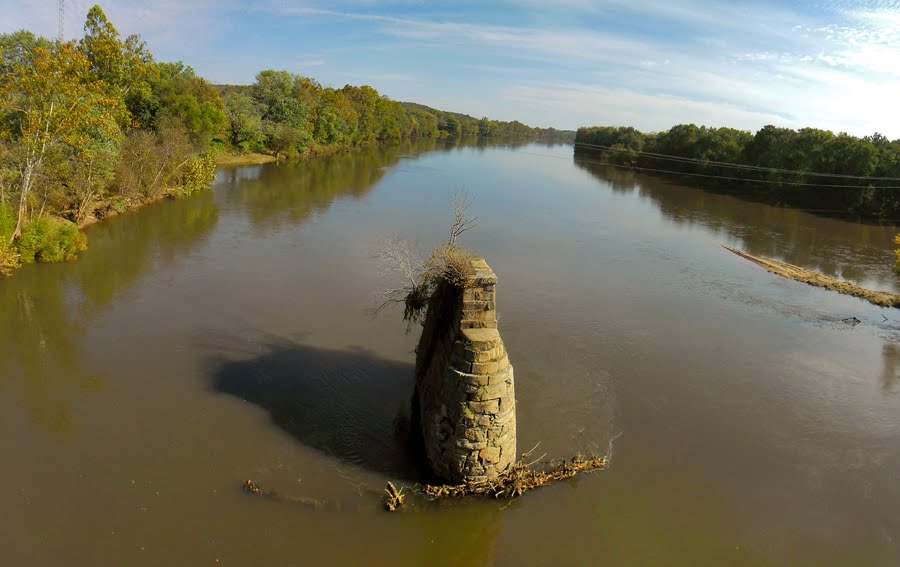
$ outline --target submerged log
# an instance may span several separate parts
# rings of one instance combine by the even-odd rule
[[[245,493],[257,496],[263,496],[275,500],[300,504],[304,505],[317,510],[325,509],[326,502],[318,499],[304,496],[299,496],[284,494],[272,491],[265,491],[256,483],[252,480],[248,479],[242,483],[242,488]]]
[[[859,298],[881,307],[895,307],[900,308],[900,296],[889,292],[870,290],[849,282],[844,281],[804,268],[772,259],[757,257],[737,249],[722,245],[727,250],[764,268],[769,272],[790,279],[814,286],[823,288]]]

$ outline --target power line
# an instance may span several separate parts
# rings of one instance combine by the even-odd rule
[[[686,163],[692,163],[704,165],[712,165],[732,169],[740,169],[773,173],[779,173],[817,177],[822,177],[880,181],[900,181],[900,178],[894,177],[859,176],[842,174],[820,173],[810,171],[794,170],[750,165],[699,159],[629,149],[579,142],[573,145],[584,147],[620,152],[632,152],[652,158],[662,160]]]
[[[59,43],[63,43],[64,33],[64,21],[65,15],[64,0],[58,0],[58,39]]]
[[[759,180],[744,178],[705,174],[691,173],[651,168],[640,167],[578,158],[577,162],[588,163],[626,169],[650,172],[699,177],[741,182],[756,183],[810,187],[831,188],[856,189],[869,189],[870,185],[843,185],[808,183],[765,180]],[[546,154],[536,153],[519,150],[519,153],[556,159],[568,160],[568,158]],[[875,188],[882,189],[900,189],[900,186],[884,186]]]

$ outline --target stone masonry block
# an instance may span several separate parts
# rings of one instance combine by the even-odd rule
[[[500,399],[499,411],[503,414],[512,413],[514,414],[515,410],[516,401],[513,395],[509,395],[504,397]]]
[[[470,372],[473,374],[482,374],[495,375],[506,369],[509,365],[508,357],[505,354],[500,360],[485,362],[476,362],[472,363]]]
[[[450,367],[460,372],[470,374],[468,373],[472,373],[472,360],[467,360],[464,356],[454,352],[450,359]]]
[[[467,428],[464,434],[467,440],[471,442],[487,442],[487,432],[482,428]]]
[[[461,439],[457,439],[455,443],[458,448],[469,450],[481,450],[487,446],[487,442],[483,441],[470,441],[467,439],[463,438]]]
[[[468,403],[469,408],[475,413],[485,415],[489,414],[491,415],[495,415],[499,413],[500,405],[500,400],[473,401]]]
[[[496,310],[468,309],[464,308],[461,312],[461,319],[464,321],[475,321],[496,322]]]
[[[489,415],[485,415],[475,414],[473,419],[473,423],[478,426],[484,428],[490,427],[493,421],[493,417]]]
[[[495,292],[493,289],[489,291],[484,288],[471,289],[471,299],[478,301],[490,301],[494,302],[496,297]]]
[[[452,381],[461,389],[470,385],[478,386],[483,385],[488,385],[492,377],[484,375],[475,375],[464,372],[454,368],[449,368],[446,374],[447,378],[445,379]]]
[[[497,321],[488,321],[466,320],[461,321],[461,327],[464,329],[497,329]]]
[[[473,362],[485,362],[499,359],[503,355],[502,347],[497,347],[487,350],[483,350],[468,349],[466,343],[458,342],[454,349],[453,356],[458,360],[470,363]]]
[[[468,301],[464,301],[462,307],[464,311],[468,310],[473,311],[495,311],[495,302],[491,300],[492,301],[476,300],[470,300]]]
[[[495,415],[494,423],[498,425],[504,425],[515,421],[515,404],[509,404],[504,412]],[[469,402],[470,404],[475,402]]]
[[[483,351],[469,351],[474,353],[473,354],[472,362],[487,362],[501,359],[506,353],[505,347],[501,342],[496,348]]]
[[[489,350],[495,348],[502,343],[498,330],[495,328],[473,329],[463,329],[460,337],[466,344],[467,348],[474,350]]]
[[[490,381],[493,385],[493,383],[505,382],[510,385],[514,385],[514,369],[512,365],[508,365],[507,367],[496,374],[490,377]]]
[[[509,386],[506,382],[501,382],[496,384],[491,384],[487,386],[477,387],[472,395],[472,399],[476,401],[482,401],[494,399],[501,399],[509,394]]]
[[[480,456],[482,460],[491,463],[495,463],[499,462],[501,455],[501,449],[496,447],[486,447],[480,451]]]

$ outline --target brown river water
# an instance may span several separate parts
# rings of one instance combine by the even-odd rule
[[[747,202],[573,159],[571,146],[459,146],[431,143],[350,152],[296,165],[268,165],[221,170],[212,191],[185,200],[160,203],[90,228],[90,249],[74,263],[28,267],[0,283],[0,566],[321,565],[899,565],[900,548],[900,311],[880,309],[859,300],[779,278],[719,247],[726,244],[888,290],[900,290],[890,269],[895,228],[824,217]],[[552,458],[613,448],[610,468],[536,491],[511,504],[477,500],[389,515],[381,510],[379,493],[389,479],[410,486],[419,478],[406,442],[417,328],[407,335],[398,309],[367,315],[382,282],[374,255],[379,236],[397,233],[429,249],[447,237],[451,193],[468,190],[479,226],[464,235],[464,243],[485,256],[498,275],[500,328],[516,369],[519,448]],[[239,483],[249,478],[271,490],[328,501],[322,510],[243,494]]]

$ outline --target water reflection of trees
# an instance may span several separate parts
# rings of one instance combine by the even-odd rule
[[[525,140],[491,140],[462,138],[453,140],[423,140],[391,145],[382,145],[329,155],[306,161],[281,163],[276,165],[231,168],[220,172],[218,184],[228,188],[225,198],[230,205],[246,213],[254,227],[260,230],[277,230],[302,223],[315,213],[327,211],[336,199],[344,197],[359,198],[368,193],[385,175],[388,170],[403,159],[434,152],[450,152],[462,148],[515,148],[532,142]]]
[[[65,439],[74,433],[74,399],[81,393],[103,387],[102,380],[90,373],[83,363],[81,356],[81,345],[85,327],[69,319],[62,287],[56,279],[24,278],[31,284],[26,287],[0,284],[0,303],[3,315],[0,324],[0,385],[7,400],[21,397],[33,421],[43,429]]]
[[[610,184],[613,191],[620,193],[633,192],[656,205],[664,217],[679,224],[699,225],[723,235],[723,242],[730,239],[752,254],[776,258],[832,275],[858,281],[874,279],[887,288],[896,287],[896,280],[889,270],[892,264],[892,240],[897,229],[894,225],[862,223],[818,215],[802,210],[774,207],[704,190],[680,186],[674,183],[623,169],[610,167],[575,157],[575,164],[603,182]]]
[[[183,201],[162,203],[109,221],[89,230],[89,250],[74,263],[45,266],[29,266],[8,279],[0,281],[0,389],[7,400],[21,396],[31,418],[41,429],[61,438],[71,437],[76,433],[75,410],[79,397],[105,389],[106,380],[99,369],[85,360],[84,339],[93,321],[119,294],[135,285],[154,266],[169,265],[182,253],[195,246],[211,233],[218,220],[218,210],[213,194],[206,193]]]
[[[883,374],[883,389],[887,392],[893,392],[898,381],[900,381],[900,344],[893,342],[889,342],[884,344],[882,353],[884,369]]]
[[[399,147],[384,148],[376,147],[351,152],[331,155],[308,161],[285,163],[255,169],[253,179],[243,176],[240,168],[227,171],[219,181],[228,188],[225,197],[229,205],[236,207],[249,216],[250,220],[256,228],[274,230],[301,223],[314,213],[327,210],[336,198],[343,196],[360,197],[368,191],[384,176],[385,168],[397,163],[402,155]]]

